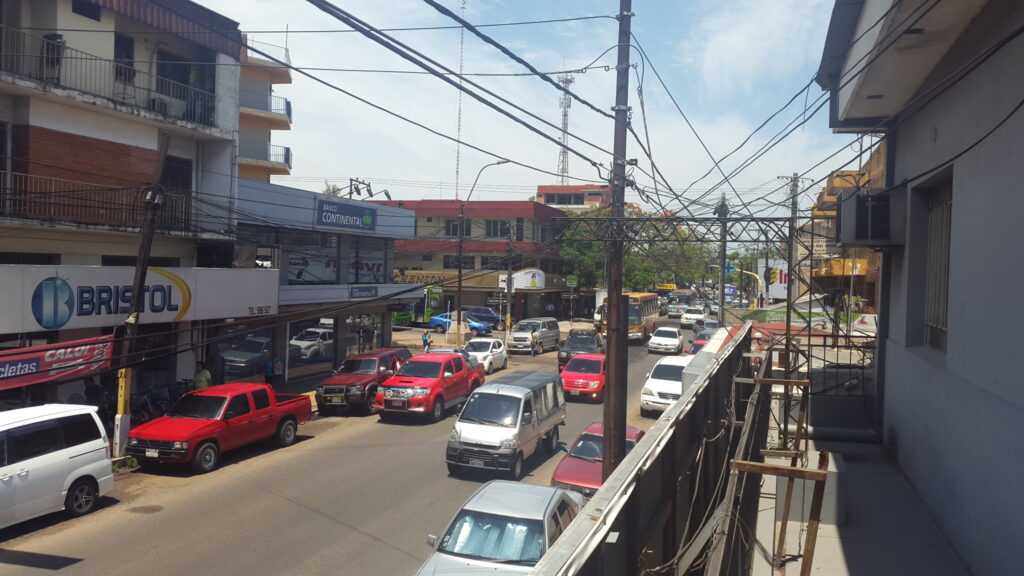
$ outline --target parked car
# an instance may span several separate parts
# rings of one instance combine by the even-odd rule
[[[682,396],[683,372],[692,360],[693,356],[670,356],[661,359],[647,375],[647,379],[641,391],[641,417],[654,417],[655,413],[664,411]]]
[[[318,409],[322,416],[343,407],[355,408],[364,414],[371,414],[375,403],[377,387],[397,372],[401,365],[413,356],[407,348],[385,348],[349,357],[328,377],[316,387],[316,397]]]
[[[694,341],[690,345],[690,347],[687,352],[691,356],[696,354],[706,345],[707,341],[699,339]]]
[[[486,374],[490,374],[497,369],[506,369],[508,364],[508,356],[506,348],[501,339],[493,338],[476,338],[466,343],[465,350],[479,363],[484,366],[484,370]]]
[[[561,347],[558,354],[558,361],[559,367],[563,367],[571,358],[580,353],[605,353],[605,344],[601,336],[595,329],[588,332],[572,331]]]
[[[485,378],[483,367],[469,365],[460,353],[437,353],[431,352],[412,357],[399,368],[398,372],[378,387],[375,402],[375,407],[382,419],[397,413],[411,413],[426,414],[436,422],[444,418],[448,407],[462,404],[474,389],[484,384]]]
[[[295,443],[298,426],[310,419],[312,411],[311,398],[302,394],[277,394],[268,384],[250,383],[227,383],[188,393],[180,398],[166,415],[141,425],[129,432],[127,453],[142,461],[190,463],[194,472],[203,473],[215,470],[224,452],[265,439],[274,438],[279,446],[287,446]]]
[[[470,333],[474,336],[487,335],[491,333],[492,329],[491,325],[475,319],[467,314],[463,317],[464,323],[463,329],[464,333]],[[451,327],[453,320],[450,313],[443,313],[430,318],[428,325],[429,329],[439,333],[447,332]]]
[[[512,480],[519,480],[522,475],[524,462],[542,445],[553,455],[558,449],[558,426],[565,424],[566,405],[557,374],[529,371],[517,371],[502,376],[473,392],[455,423],[446,451],[446,463],[450,474],[458,474],[463,467],[506,471]]]
[[[571,359],[562,370],[560,374],[566,396],[573,397],[589,398],[598,401],[602,400],[607,371],[606,358],[605,354],[578,354]]]
[[[455,515],[441,537],[428,534],[427,543],[434,551],[416,574],[420,576],[436,576],[444,574],[479,574],[528,573],[579,513],[582,502],[582,496],[557,488],[505,481],[491,481],[478,489]]]
[[[0,447],[4,448],[0,460],[0,528],[5,527],[60,510],[71,516],[80,516],[93,511],[98,499],[111,491],[114,483],[107,436],[93,406],[66,404],[49,404],[0,412]]]
[[[491,308],[486,306],[464,306],[463,309],[466,315],[482,322],[490,324],[497,330],[505,330],[505,321],[504,316]]]
[[[602,486],[603,434],[603,422],[593,422],[582,432],[557,466],[551,478],[551,486],[577,492],[588,498],[592,496]],[[644,430],[631,426],[626,426],[625,453],[628,454],[644,435]]]
[[[693,328],[697,322],[702,322],[705,320],[705,316],[703,308],[693,307],[686,307],[683,312],[680,322],[680,328]]]
[[[654,333],[648,342],[648,350],[650,353],[659,352],[666,352],[674,354],[679,354],[684,348],[684,337],[679,329],[674,328],[660,327]]]
[[[680,318],[686,306],[683,304],[678,302],[674,302],[667,305],[667,316],[670,318]]]
[[[558,349],[561,343],[561,336],[558,321],[552,317],[539,317],[521,320],[512,327],[508,345],[509,351],[527,351],[533,354],[542,353],[548,348]]]
[[[225,377],[245,377],[253,375],[263,374],[265,365],[272,352],[272,339],[268,337],[254,336],[249,336],[233,345],[231,349],[221,352],[224,364]]]
[[[290,340],[289,344],[294,345],[299,347],[299,360],[305,360],[309,361],[320,360],[327,360],[333,358],[334,350],[334,330],[325,328],[309,328],[302,331]]]
[[[460,354],[467,363],[470,368],[475,368],[480,364],[476,358],[467,351],[464,347],[450,346],[431,346],[430,351],[434,353],[451,353]]]

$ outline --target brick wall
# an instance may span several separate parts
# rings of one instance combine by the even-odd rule
[[[141,183],[152,181],[158,160],[158,151],[131,146],[30,125],[14,125],[12,129],[12,168],[14,172],[120,187],[131,187]]]

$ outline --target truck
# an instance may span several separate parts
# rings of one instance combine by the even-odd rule
[[[396,414],[409,413],[428,415],[432,421],[437,422],[445,417],[448,407],[463,404],[472,391],[485,383],[484,366],[477,364],[473,367],[458,353],[425,353],[412,358],[400,367],[397,373],[377,388],[375,408],[381,418],[386,419]]]
[[[244,377],[262,374],[272,351],[272,341],[270,337],[254,336],[249,336],[221,354],[223,359],[225,376],[230,377]]]
[[[317,386],[316,395],[318,410],[321,416],[334,412],[343,407],[353,408],[364,414],[370,414],[373,410],[378,386],[395,374],[403,363],[413,356],[407,348],[396,348],[381,349],[349,357],[328,377]]]
[[[189,464],[196,473],[208,473],[217,467],[224,452],[266,439],[274,439],[279,446],[289,446],[295,442],[299,425],[308,421],[312,413],[311,399],[306,395],[278,394],[268,384],[254,383],[227,383],[184,394],[165,415],[137,427],[128,432],[127,453],[141,461]]]

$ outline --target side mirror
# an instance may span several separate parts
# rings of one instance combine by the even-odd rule
[[[385,374],[388,376],[393,376],[395,372],[394,370],[390,369],[389,369],[385,371]]]
[[[532,413],[524,413],[523,416],[522,421],[523,419],[523,424],[531,424],[533,420],[532,415]]]
[[[453,373],[448,371],[445,371],[444,374],[444,378],[449,378],[453,377]]]
[[[427,537],[427,544],[432,548],[436,546],[438,538],[436,535],[428,534]]]
[[[558,368],[559,372],[561,372],[565,370],[565,366],[564,365],[560,365]]]

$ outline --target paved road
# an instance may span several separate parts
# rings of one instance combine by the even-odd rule
[[[0,574],[89,574],[146,576],[219,574],[413,574],[429,553],[424,536],[439,532],[469,495],[492,476],[483,473],[454,478],[447,475],[442,455],[455,416],[433,425],[416,420],[382,423],[377,417],[341,416],[317,419],[302,428],[298,444],[281,450],[264,444],[224,455],[222,469],[197,477],[179,467],[162,467],[118,475],[114,493],[94,515],[70,521],[57,514],[0,531]],[[647,428],[652,421],[639,418],[638,398],[645,374],[656,360],[642,347],[630,347],[629,422]],[[586,425],[602,418],[601,404],[571,403],[566,426],[561,429],[563,443],[571,442]],[[528,461],[526,482],[547,484],[560,456],[539,456]],[[509,369],[557,369],[554,351],[538,357],[512,356]]]

